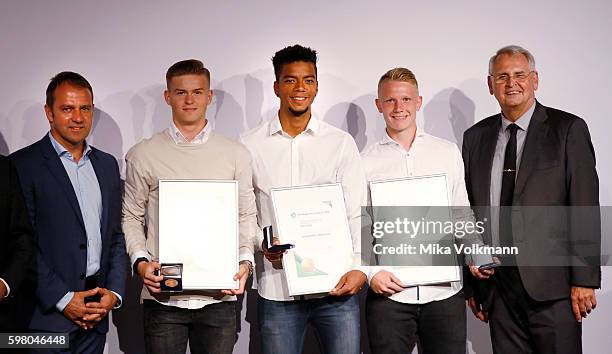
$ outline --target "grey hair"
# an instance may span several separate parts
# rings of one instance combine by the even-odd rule
[[[489,61],[489,75],[492,75],[493,67],[495,61],[499,56],[504,55],[510,55],[512,56],[521,54],[528,60],[529,64],[530,71],[535,71],[535,59],[533,55],[526,49],[520,46],[516,45],[508,45],[498,50],[495,55],[492,56]]]

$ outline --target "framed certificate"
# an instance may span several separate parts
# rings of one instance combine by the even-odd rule
[[[401,280],[403,284],[407,287],[422,285],[432,285],[457,281],[461,280],[461,276],[460,274],[461,268],[457,266],[394,266],[390,271]]]
[[[351,269],[353,258],[353,249],[341,184],[332,184],[271,189],[271,197],[273,205],[277,234],[281,243],[291,243],[296,246],[283,256],[283,266],[288,284],[288,288],[290,296],[329,292],[337,283],[342,275]]]
[[[369,183],[372,203],[372,206],[450,206],[450,201],[447,185],[447,179],[445,174],[437,174],[435,175],[422,176],[372,181]]]
[[[183,263],[182,284],[184,290],[209,289],[237,289],[239,284],[232,279],[238,270],[238,182],[231,180],[159,180],[159,263]]]
[[[437,222],[451,221],[450,195],[445,174],[432,175],[374,181],[369,182],[374,221],[388,219],[391,214],[394,218],[400,215],[409,214],[411,219],[435,220]],[[449,264],[457,264],[456,254],[440,255],[418,254],[420,255],[404,255],[400,257],[412,257],[408,263],[404,261],[399,263],[422,264],[417,266],[392,266],[392,271],[405,285],[410,286],[443,283],[459,281],[461,268]],[[420,249],[419,235],[410,240],[414,241],[416,249]],[[427,240],[434,243],[444,241],[440,240]],[[433,264],[445,264],[437,266],[430,266]],[[405,207],[403,211],[400,207]]]

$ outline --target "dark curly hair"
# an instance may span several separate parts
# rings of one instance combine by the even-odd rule
[[[283,65],[290,63],[297,62],[301,61],[311,63],[315,66],[315,75],[317,72],[317,68],[316,64],[317,60],[317,52],[310,48],[295,44],[295,45],[286,47],[276,52],[272,59],[276,80],[278,81]]]

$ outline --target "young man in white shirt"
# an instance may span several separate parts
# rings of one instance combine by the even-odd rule
[[[424,353],[464,354],[466,349],[466,320],[464,298],[461,281],[423,286],[406,287],[396,275],[383,268],[373,267],[369,275],[370,288],[366,304],[367,323],[371,350],[375,353],[405,353],[413,347],[418,339]],[[368,181],[439,174],[446,174],[449,199],[453,207],[469,207],[464,178],[464,170],[461,154],[455,144],[428,134],[417,128],[416,115],[422,104],[422,98],[419,94],[417,80],[410,70],[403,68],[390,69],[378,82],[378,97],[375,102],[386,123],[386,132],[382,140],[368,147],[362,155]],[[473,276],[487,278],[492,271],[479,271],[477,266],[470,266]]]
[[[169,68],[166,75],[167,89],[164,93],[165,100],[172,109],[172,121],[169,128],[133,146],[126,156],[126,170],[125,193],[123,203],[123,224],[128,252],[134,272],[143,279],[144,287],[141,296],[144,306],[144,320],[145,348],[148,353],[176,353],[185,352],[188,341],[191,353],[232,353],[236,335],[236,317],[235,296],[242,293],[253,262],[253,238],[257,230],[255,199],[252,187],[251,161],[248,151],[241,145],[214,132],[206,117],[206,110],[212,100],[213,95],[210,86],[210,73],[198,59],[179,61]],[[160,293],[160,281],[164,278],[154,273],[161,266],[157,261],[159,236],[158,231],[159,179],[192,179],[237,180],[239,184],[239,272],[234,276],[234,280],[239,280],[240,289],[217,292],[192,291],[169,295]]]
[[[256,271],[258,283],[258,319],[260,328],[263,353],[301,353],[307,324],[311,324],[317,332],[323,353],[359,353],[360,347],[359,308],[357,297],[353,296],[365,284],[366,276],[360,269],[360,223],[361,207],[365,202],[365,178],[356,144],[349,134],[312,117],[311,105],[318,91],[316,60],[316,51],[295,44],[278,51],[272,59],[275,71],[274,91],[281,101],[277,118],[265,123],[242,136],[242,141],[252,154],[255,193],[257,198],[259,225],[263,227],[272,224],[273,214],[269,188],[332,183],[342,183],[353,247],[354,260],[353,269],[344,274],[330,293],[295,297],[289,296],[286,278],[280,262],[282,254],[263,251],[267,260],[257,264]],[[256,244],[261,245],[261,237]]]

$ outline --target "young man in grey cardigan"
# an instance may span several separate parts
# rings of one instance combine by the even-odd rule
[[[189,341],[191,353],[231,353],[236,337],[235,295],[243,293],[246,280],[252,268],[253,258],[253,238],[257,228],[255,199],[252,186],[251,160],[248,151],[240,144],[215,133],[206,118],[206,110],[212,100],[213,94],[210,88],[210,73],[199,60],[179,61],[169,68],[166,75],[167,89],[164,93],[165,100],[172,109],[172,119],[169,128],[133,146],[126,156],[126,176],[123,209],[123,226],[126,238],[126,245],[133,269],[143,280],[144,329],[146,350],[150,353],[184,352]],[[200,292],[179,293],[171,296],[160,296],[160,282],[163,278],[154,274],[160,266],[156,261],[158,249],[158,236],[159,179],[196,179],[237,180],[239,184],[239,252],[240,268],[233,280],[239,280],[240,288],[236,290],[224,290],[216,294]]]

